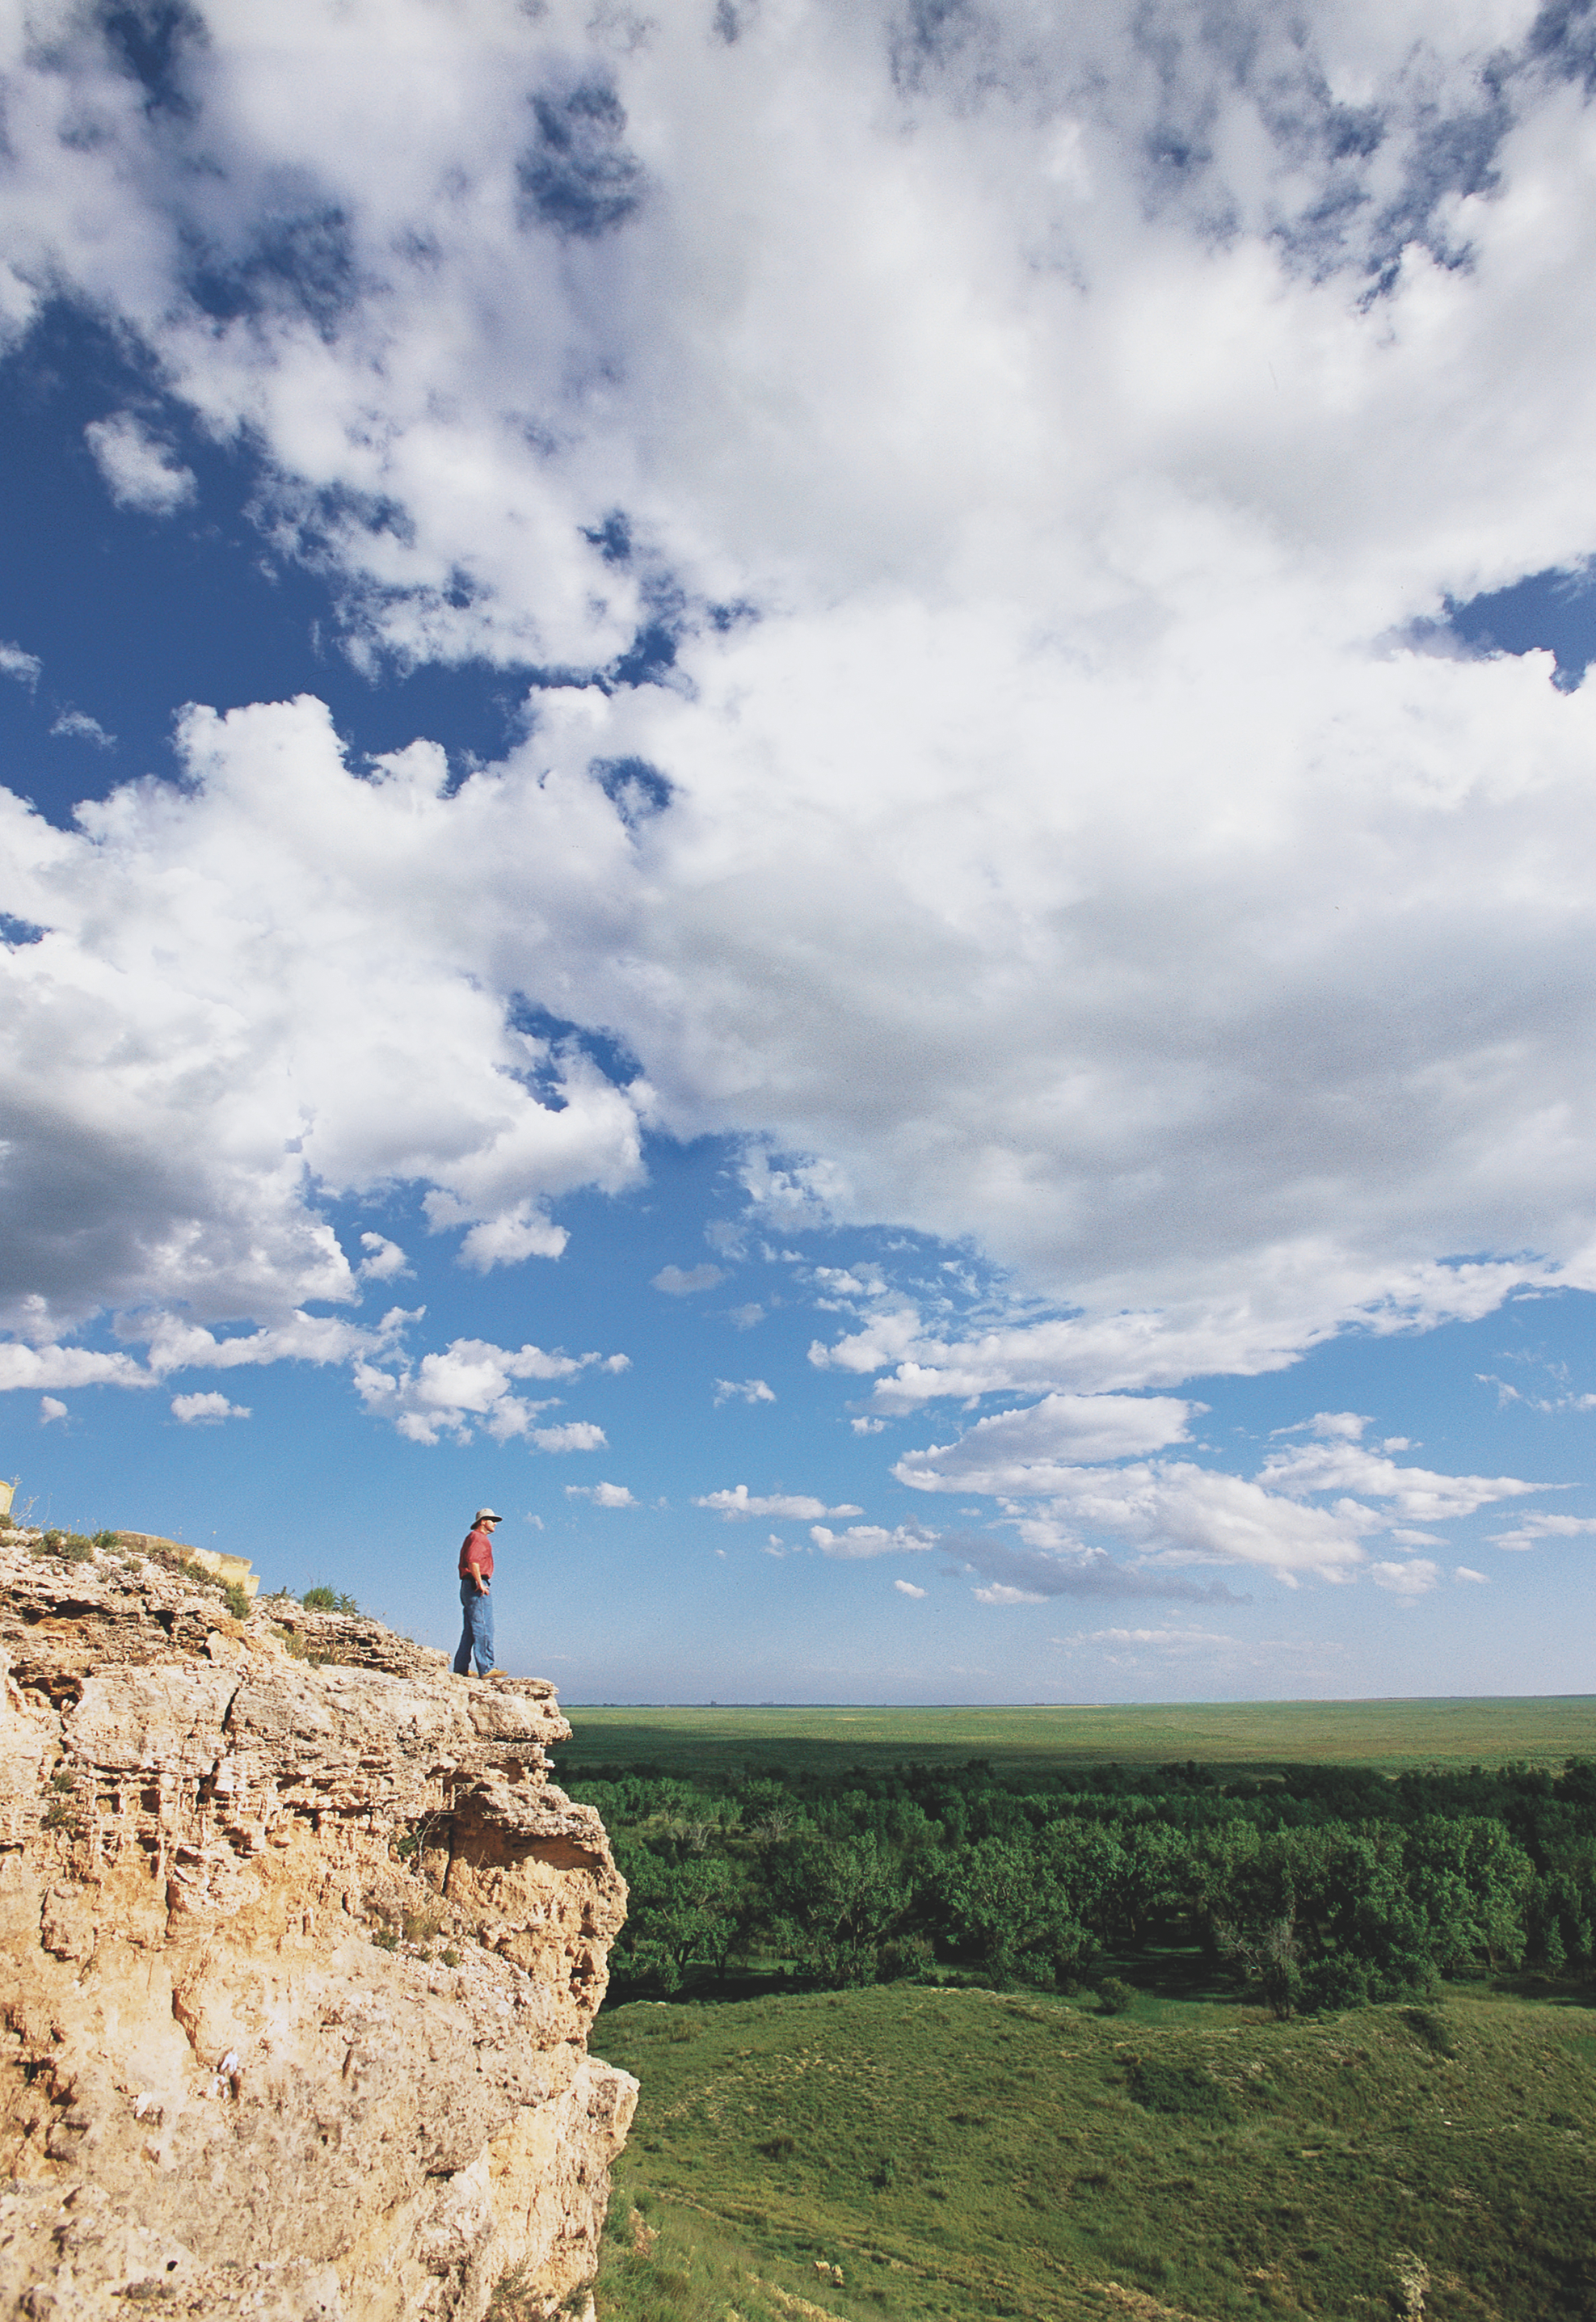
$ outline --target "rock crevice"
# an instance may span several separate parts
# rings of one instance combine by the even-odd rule
[[[338,2322],[479,2322],[498,2276],[515,2268],[523,2299],[551,2315],[593,2274],[609,2180],[635,2104],[635,2082],[586,2052],[626,1898],[600,1821],[549,1782],[548,1750],[570,1733],[551,1686],[534,1680],[453,1678],[443,1658],[360,1615],[311,1614],[285,1600],[257,1601],[244,1622],[179,1554],[140,1538],[69,1565],[14,1531],[0,1545],[0,2309],[50,2322],[125,2316],[129,2296],[178,2315]]]

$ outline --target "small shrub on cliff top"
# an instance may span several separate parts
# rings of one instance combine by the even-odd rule
[[[336,1591],[324,1584],[317,1584],[306,1591],[300,1601],[304,1608],[310,1611],[350,1614],[359,1614],[360,1608],[352,1595]]]
[[[94,1544],[87,1536],[52,1529],[45,1531],[36,1552],[47,1554],[73,1564],[93,1560]]]

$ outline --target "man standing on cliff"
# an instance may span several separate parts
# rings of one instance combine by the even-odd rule
[[[462,1637],[452,1664],[454,1674],[470,1676],[474,1657],[478,1677],[487,1677],[494,1666],[493,1615],[490,1586],[494,1564],[491,1533],[502,1519],[489,1508],[479,1509],[460,1552],[459,1568],[463,1620]]]

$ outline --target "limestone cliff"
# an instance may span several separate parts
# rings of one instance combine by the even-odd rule
[[[613,2161],[633,2116],[636,2083],[586,2053],[625,1895],[598,1817],[548,1783],[546,1750],[570,1732],[546,1683],[452,1678],[444,1659],[358,1616],[311,1615],[279,1599],[233,1618],[218,1583],[141,1538],[69,1561],[14,1531],[0,1534],[0,2313],[46,2322],[125,2321],[131,2299],[175,2317],[479,2322],[498,2277],[515,2267],[524,2310],[552,2314],[592,2276]]]

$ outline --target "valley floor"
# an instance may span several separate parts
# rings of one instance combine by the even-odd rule
[[[1440,2000],[1279,2023],[1239,2005],[1137,1998],[1126,2014],[1103,2016],[1091,2000],[901,1983],[859,1989],[683,2006],[635,2002],[603,2015],[595,2044],[643,2083],[634,2138],[618,2171],[598,2294],[605,2322],[944,2322],[1087,2317],[1419,2317],[1429,2322],[1536,2322],[1596,2316],[1596,1991],[1566,1989],[1538,1997],[1455,1986]]]

